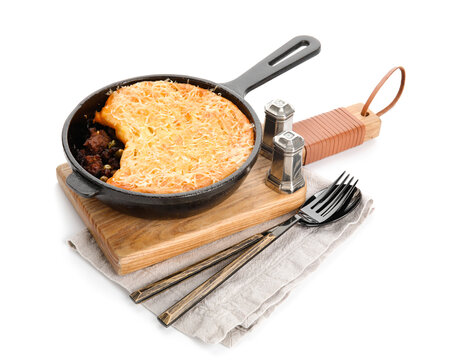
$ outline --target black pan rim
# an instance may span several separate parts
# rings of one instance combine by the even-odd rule
[[[104,188],[114,192],[141,199],[185,199],[194,198],[201,194],[207,194],[219,189],[228,183],[232,182],[244,175],[248,171],[248,167],[254,164],[260,150],[262,139],[262,129],[261,124],[254,110],[244,98],[236,92],[225,85],[201,78],[186,75],[176,74],[153,74],[134,77],[115,82],[101,88],[95,91],[83,99],[74,109],[67,118],[64,124],[62,134],[62,142],[64,151],[73,169],[88,181],[100,189]],[[254,146],[252,151],[244,163],[234,172],[225,178],[211,185],[191,191],[179,193],[159,194],[145,193],[127,190],[105,183],[89,173],[80,165],[73,155],[68,142],[68,136],[70,124],[76,113],[83,105],[90,98],[102,92],[106,93],[112,90],[141,81],[172,80],[177,82],[188,83],[192,82],[192,84],[212,91],[232,101],[241,110],[241,106],[227,96],[221,93],[222,89],[237,99],[248,111],[251,115],[252,119],[248,119],[253,123],[255,135]],[[205,84],[205,86],[195,84]]]

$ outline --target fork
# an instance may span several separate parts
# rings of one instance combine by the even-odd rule
[[[203,299],[262,251],[297,223],[303,221],[316,223],[318,226],[324,223],[336,213],[346,202],[351,197],[358,182],[358,179],[352,184],[354,176],[348,182],[349,173],[339,185],[338,183],[346,172],[343,172],[326,191],[318,196],[311,202],[304,206],[299,208],[297,213],[283,223],[270,230],[256,243],[248,248],[230,263],[208,279],[157,317],[167,327],[171,325],[190,309]]]

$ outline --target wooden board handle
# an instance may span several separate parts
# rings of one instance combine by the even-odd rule
[[[335,154],[359,145],[366,141],[379,135],[381,120],[375,113],[370,110],[364,117],[361,113],[364,104],[357,104],[344,108],[340,108],[307,119],[293,124],[293,130],[302,136],[305,141],[305,148],[304,165]]]

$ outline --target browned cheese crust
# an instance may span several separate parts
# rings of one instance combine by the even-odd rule
[[[111,127],[116,131],[117,138],[126,145],[120,161],[120,167],[107,182],[124,189],[148,193],[179,193],[205,187],[223,179],[238,169],[250,155],[254,145],[254,133],[253,126],[247,118],[232,102],[213,92],[196,86],[168,81],[156,81],[152,82],[140,82],[114,91],[109,97],[104,107],[95,117],[95,122]]]

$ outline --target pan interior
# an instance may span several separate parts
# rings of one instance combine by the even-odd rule
[[[129,193],[136,196],[136,192],[126,190],[104,183],[89,173],[77,162],[75,154],[77,149],[81,148],[83,140],[88,133],[87,124],[87,120],[93,118],[96,111],[100,111],[103,107],[111,92],[121,87],[131,85],[138,82],[145,81],[170,80],[175,82],[192,84],[211,91],[233,102],[254,126],[254,146],[253,150],[245,162],[232,174],[220,181],[206,187],[184,193],[166,194],[157,194],[137,193],[140,195],[151,197],[176,196],[182,196],[186,194],[192,194],[198,191],[207,191],[215,187],[216,185],[226,181],[230,181],[233,176],[236,176],[250,164],[253,163],[259,151],[261,143],[261,126],[256,114],[246,101],[230,89],[216,83],[202,79],[180,75],[153,75],[134,78],[114,83],[99,90],[90,95],[79,104],[68,118],[64,130],[67,136],[69,154],[67,154],[80,172],[92,181],[117,191]]]

